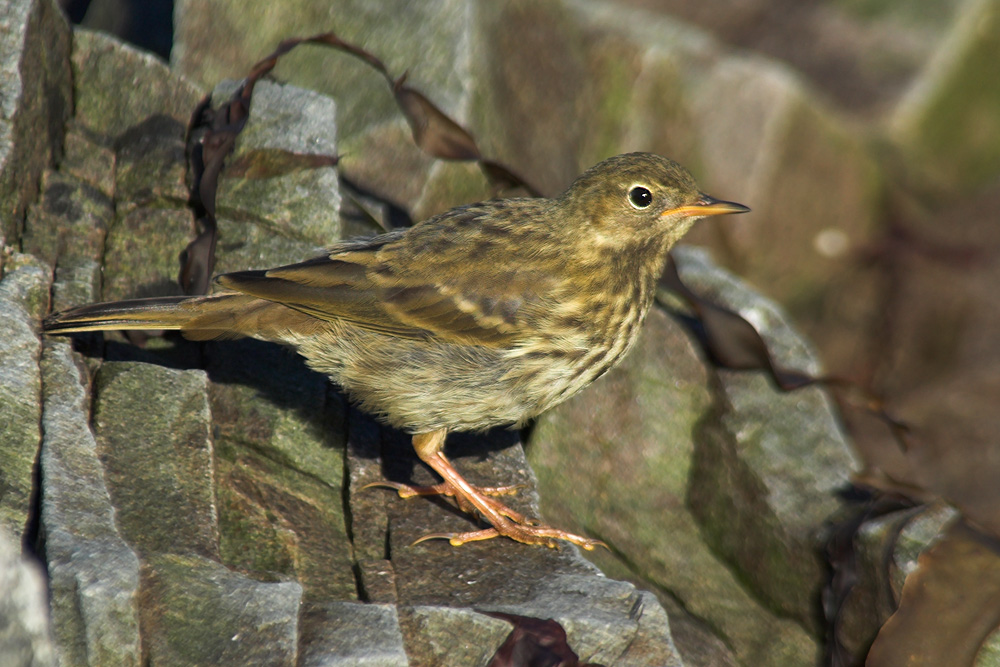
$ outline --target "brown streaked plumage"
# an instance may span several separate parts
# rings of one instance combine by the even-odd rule
[[[522,423],[568,398],[615,365],[628,351],[651,304],[668,250],[699,217],[748,211],[742,205],[719,201],[700,193],[690,174],[675,162],[651,154],[635,153],[608,159],[587,171],[559,198],[501,200],[459,207],[408,228],[372,238],[337,243],[324,255],[301,263],[267,270],[232,273],[217,277],[226,291],[212,296],[146,299],[85,306],[51,316],[44,325],[51,334],[102,329],[178,329],[191,340],[246,336],[292,345],[317,370],[327,374],[367,410],[411,434],[419,457],[445,479],[434,489],[398,488],[401,495],[439,493],[455,496],[462,508],[476,510],[494,527],[447,537],[455,544],[504,535],[521,542],[554,546],[557,538],[591,549],[599,542],[537,524],[468,484],[442,453],[446,433]]]

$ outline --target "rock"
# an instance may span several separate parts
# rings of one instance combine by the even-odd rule
[[[218,559],[218,514],[214,489],[214,458],[206,374],[201,371],[177,371],[150,363],[105,363],[95,377],[93,419],[97,447],[122,535],[140,554],[168,553],[197,554]]]
[[[332,99],[311,91],[262,81],[255,86],[250,109],[250,121],[237,140],[235,153],[230,157],[219,181],[217,207],[221,242],[227,252],[218,253],[220,272],[294,263],[319,253],[323,247],[339,239],[341,230],[338,212],[341,204],[337,172],[332,166],[296,165],[294,160],[316,155],[335,157],[337,153],[336,130],[337,108]],[[216,106],[226,103],[237,85],[231,81],[217,86],[211,98]],[[243,175],[231,175],[237,168]]]
[[[183,0],[175,4],[175,36],[171,59],[175,71],[210,88],[225,79],[238,79],[248,74],[253,64],[270,54],[283,39],[331,31],[347,41],[365,40],[365,47],[383,58],[393,77],[411,68],[410,84],[432,86],[439,103],[453,109],[461,98],[470,50],[476,46],[468,41],[473,15],[473,5],[465,0],[434,0],[416,5],[398,0],[375,6],[355,0],[338,5],[333,15],[330,8],[292,0],[275,5],[266,17],[229,0],[208,6]],[[300,87],[315,90],[337,99],[338,110],[335,122],[346,148],[352,151],[357,147],[350,143],[368,128],[386,123],[399,124],[402,120],[389,90],[379,73],[353,57],[322,46],[301,46],[280,61],[276,74],[282,79]],[[424,35],[415,35],[414,30],[426,31]]]
[[[401,607],[400,623],[407,639],[407,655],[411,664],[421,664],[459,667],[463,665],[486,665],[511,631],[510,624],[470,609],[441,606],[418,606]]]
[[[47,307],[49,271],[40,261],[29,255],[11,254],[5,262],[6,275],[0,281],[0,330],[4,331],[5,342],[0,348],[0,410],[5,416],[0,429],[0,457],[4,462],[0,476],[0,528],[19,538],[28,526],[36,461],[41,440],[41,377],[38,364],[41,356],[41,345],[37,332],[37,321]]]
[[[845,264],[853,250],[865,246],[878,230],[884,186],[881,170],[854,129],[821,103],[794,73],[780,66],[748,57],[720,59],[693,92],[692,106],[697,117],[705,190],[750,205],[752,212],[735,220],[700,226],[687,240],[691,243],[709,243],[720,260],[782,304],[818,344],[830,366],[849,372],[857,366],[858,331],[873,315],[877,301],[870,275],[858,270],[848,271]],[[772,244],[775,238],[783,239],[779,247]]]
[[[977,187],[993,182],[1000,171],[1000,124],[996,112],[1000,99],[1000,87],[993,68],[1000,54],[1000,4],[995,0],[973,0],[962,4],[961,11],[943,42],[898,106],[890,121],[890,134],[899,147],[910,170],[945,192],[966,193]]]
[[[397,610],[394,605],[351,602],[328,602],[310,606],[300,614],[300,657],[298,664],[308,667],[405,667],[410,664],[403,642]]]
[[[279,573],[297,577],[309,599],[354,600],[357,594],[343,493],[344,453],[342,402],[328,389],[326,378],[306,368],[302,360],[276,346],[255,341],[235,341],[212,344],[207,351],[211,385],[209,389],[216,444],[216,491],[219,498],[222,557],[225,564],[242,570]],[[252,367],[243,360],[254,359]]]
[[[698,427],[688,502],[713,547],[736,564],[758,593],[772,604],[808,625],[814,615],[816,583],[824,578],[825,566],[816,554],[823,541],[822,526],[839,508],[836,492],[848,486],[850,472],[859,467],[828,396],[818,386],[780,393],[764,373],[720,372],[714,415]],[[818,377],[822,372],[813,350],[794,330],[778,307],[740,282],[712,268],[703,254],[676,252],[679,272],[686,285],[703,297],[739,313],[757,328],[779,368],[801,370]]]
[[[183,292],[177,282],[180,266],[178,257],[192,237],[192,217],[190,212],[180,208],[163,208],[151,206],[134,208],[129,212],[117,212],[107,234],[103,259],[104,270],[100,300],[109,301],[131,298],[179,295]],[[134,258],[139,254],[145,260],[137,263]]]
[[[59,164],[59,174],[65,176],[73,176],[93,187],[109,199],[114,198],[115,158],[114,151],[97,143],[95,139],[84,136],[85,130],[79,130],[71,127],[66,136],[63,157]]]
[[[79,132],[71,129],[66,133],[65,154],[59,170],[46,172],[42,178],[42,190],[38,201],[30,207],[22,245],[25,251],[33,254],[55,268],[50,307],[53,312],[98,299],[104,275],[101,264],[104,257],[107,231],[114,218],[114,153],[86,138]]]
[[[400,608],[417,607],[410,615],[400,615],[408,651],[412,641],[432,664],[470,664],[474,657],[462,646],[422,633],[440,627],[454,627],[464,618],[470,623],[458,636],[479,636],[474,628],[485,623],[496,650],[510,631],[500,634],[497,626],[473,613],[457,614],[440,607],[457,607],[480,611],[497,611],[541,619],[554,619],[566,630],[569,645],[585,663],[623,664],[633,645],[637,664],[678,664],[679,659],[669,637],[669,625],[659,624],[656,613],[645,609],[654,600],[644,597],[631,584],[605,579],[571,547],[557,550],[521,548],[506,541],[473,542],[457,549],[438,539],[414,545],[413,541],[429,533],[461,532],[475,529],[468,519],[439,504],[394,498],[388,505],[389,547]],[[514,432],[498,430],[480,438],[458,433],[448,440],[456,464],[474,485],[521,484],[526,489],[508,499],[512,508],[532,516],[539,516],[538,497],[532,490],[536,484]],[[419,484],[433,483],[432,477],[416,461],[406,439],[398,436],[383,440],[381,449],[386,479]],[[354,512],[356,524],[369,518]]]
[[[47,481],[41,492],[41,532],[48,566],[51,612],[55,639],[61,663],[77,665],[96,664],[137,665],[141,662],[139,615],[139,560],[119,532],[94,437],[89,426],[90,398],[87,393],[89,382],[86,371],[75,358],[68,340],[47,341],[42,366],[45,392],[42,424],[45,432],[40,461],[42,478]]]
[[[56,653],[51,639],[44,573],[38,564],[21,556],[20,549],[5,528],[0,527],[0,663],[10,667],[46,667],[56,665]]]
[[[119,214],[128,214],[137,209],[164,205],[182,209],[189,196],[186,182],[185,143],[186,119],[181,119],[179,109],[176,116],[163,113],[152,113],[114,137],[113,147],[115,155],[115,189],[114,196]],[[149,74],[159,71],[151,63]]]
[[[958,513],[954,509],[940,505],[915,514],[911,511],[896,512],[866,523],[856,537],[854,551],[856,555],[856,580],[840,616],[839,637],[851,654],[860,658],[866,655],[880,628],[896,609],[905,578],[918,567],[917,559],[943,532],[944,528],[956,518]]]
[[[143,589],[144,593],[143,620],[150,661],[158,664],[179,665],[199,663],[218,665],[295,665],[297,661],[298,617],[303,588],[296,582],[259,582],[238,574],[212,560],[197,555],[158,555],[149,559],[143,566]]]
[[[60,171],[47,171],[42,178],[40,200],[29,208],[29,219],[22,243],[24,250],[43,260],[48,264],[67,268],[82,263],[100,261],[103,252],[107,229],[113,215],[113,201],[109,193],[103,192],[74,176]],[[73,140],[81,140],[78,134],[69,133]],[[90,144],[90,148],[100,149]]]
[[[203,93],[189,81],[172,73],[161,60],[149,53],[130,47],[111,37],[100,33],[78,28],[74,31],[72,58],[75,110],[72,123],[96,135],[106,144],[149,118],[166,115],[185,125]]]
[[[659,603],[653,593],[646,591],[640,591],[641,599],[641,611],[638,619],[639,627],[637,635],[619,659],[621,664],[636,665],[661,665],[665,659],[671,659],[676,666],[681,667],[686,664],[681,653],[676,646],[672,635],[673,631],[666,611]],[[665,655],[664,646],[668,646],[672,649]]]
[[[0,223],[0,244],[15,245],[19,240],[27,207],[36,198],[40,175],[60,153],[66,122],[73,108],[69,69],[70,28],[54,0],[17,0],[5,3],[0,11],[0,137],[0,201],[5,202]]]
[[[476,24],[474,6],[466,0],[435,0],[421,3],[391,2],[375,7],[363,2],[340,3],[333,17],[328,9],[307,3],[287,2],[275,6],[266,19],[247,11],[239,2],[217,2],[210,6],[194,2],[177,2],[175,14],[175,43],[171,58],[177,71],[211,86],[223,79],[245,77],[254,63],[270,54],[283,39],[332,30],[345,40],[363,43],[364,47],[383,58],[393,78],[409,71],[408,83],[427,95],[461,123],[467,119],[468,89],[475,79],[473,50],[481,48],[481,41],[473,37]],[[481,198],[487,194],[485,179],[473,169],[466,173],[463,167],[439,166],[413,145],[408,127],[380,73],[347,54],[318,46],[301,46],[281,59],[275,72],[282,80],[323,93],[337,100],[336,123],[343,160],[342,172],[383,196],[409,206],[420,201],[418,219],[452,206],[454,202],[425,196],[431,174],[441,170],[450,175],[464,175],[459,186],[454,180],[436,181],[449,184],[441,196],[460,189]]]
[[[106,300],[180,293],[175,283],[179,268],[177,256],[191,236],[192,216],[186,205],[187,197],[184,137],[187,121],[202,93],[190,83],[171,74],[166,66],[154,56],[125,46],[110,37],[78,28],[74,34],[73,56],[75,96],[77,104],[67,170],[87,192],[95,187],[111,199],[113,215],[98,211],[102,223],[91,228],[100,244],[95,260],[105,263],[102,298]],[[135,263],[133,246],[139,243],[148,249],[147,261]],[[68,230],[51,220],[63,234],[82,235],[76,226]]]

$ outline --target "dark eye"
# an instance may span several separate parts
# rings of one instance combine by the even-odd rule
[[[651,205],[652,201],[652,194],[647,188],[640,186],[635,186],[629,191],[628,196],[629,200],[633,207],[640,209],[644,209]]]

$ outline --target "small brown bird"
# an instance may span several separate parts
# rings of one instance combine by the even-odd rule
[[[453,496],[464,510],[476,510],[493,528],[445,536],[455,545],[502,535],[520,542],[554,547],[558,538],[591,550],[600,542],[539,524],[492,498],[511,488],[479,489],[469,484],[445,457],[443,447],[448,431],[478,431],[501,425],[519,425],[572,396],[614,366],[629,350],[651,305],[669,248],[701,217],[749,211],[745,206],[702,195],[690,174],[677,163],[652,154],[634,153],[608,159],[585,172],[559,198],[500,200],[458,207],[407,229],[333,245],[324,256],[274,269],[223,274],[216,279],[227,290],[210,296],[153,298],[83,306],[49,317],[44,324],[50,334],[113,329],[176,329],[192,340],[247,336],[290,345],[305,357],[311,367],[328,375],[365,409],[411,434],[417,455],[445,480],[430,489],[395,485],[401,496],[436,494]]]

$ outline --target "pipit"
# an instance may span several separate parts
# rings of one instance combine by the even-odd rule
[[[408,228],[373,237],[336,243],[323,255],[301,263],[270,269],[223,274],[216,279],[225,290],[209,296],[152,298],[82,306],[47,318],[45,328],[50,334],[113,329],[174,329],[193,340],[247,336],[292,346],[317,370],[326,374],[366,410],[410,434],[418,456],[444,480],[433,488],[392,485],[403,496],[434,494],[452,495],[463,509],[476,511],[493,527],[464,533],[435,535],[458,545],[501,535],[523,543],[553,547],[562,539],[591,550],[600,542],[543,525],[505,506],[494,497],[510,488],[478,489],[467,482],[444,455],[443,447],[448,431],[479,431],[501,425],[520,425],[575,394],[616,365],[633,345],[649,308],[670,247],[701,217],[749,211],[745,206],[701,194],[692,176],[677,163],[652,154],[632,153],[605,160],[584,173],[560,197],[498,200],[458,207]]]

